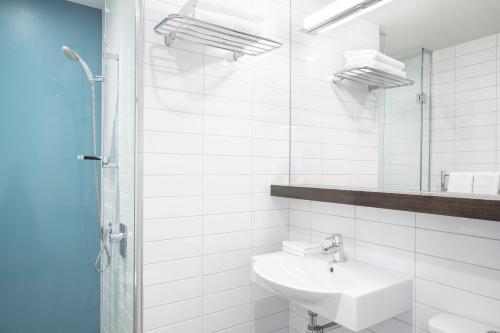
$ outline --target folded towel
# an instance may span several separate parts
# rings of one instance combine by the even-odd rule
[[[293,250],[302,252],[307,251],[321,250],[322,249],[322,245],[323,244],[304,241],[283,241],[282,243],[283,247],[286,247]]]
[[[283,247],[283,251],[291,254],[299,256],[304,257],[312,256],[322,254],[322,250],[308,251],[310,252],[296,251],[295,249],[291,249],[287,247]]]
[[[266,18],[265,13],[265,7],[263,1],[248,1],[242,2],[242,1],[235,3],[235,0],[196,0],[196,7],[200,9],[205,10],[238,18],[256,23],[265,21]]]
[[[473,193],[478,194],[488,194],[495,195],[499,193],[500,181],[500,172],[484,172],[482,173],[473,173]]]
[[[394,75],[404,78],[406,78],[406,74],[405,72],[387,64],[378,61],[372,60],[366,60],[368,61],[363,61],[358,63],[348,62],[345,65],[345,69],[349,69],[357,67],[369,67],[375,69]]]
[[[356,61],[373,60],[381,62],[389,65],[395,68],[400,70],[404,70],[406,66],[403,62],[401,62],[378,51],[373,49],[367,49],[363,50],[357,50],[349,51],[345,53],[345,57],[346,61]]]
[[[266,5],[264,0],[248,1],[235,5],[234,1],[226,0],[190,0],[180,9],[180,14],[192,17],[215,24],[223,26],[231,29],[255,34],[259,33],[266,18]],[[226,38],[228,36],[220,36]]]
[[[232,16],[215,12],[196,8],[191,16],[197,19],[219,25],[231,29],[238,31],[241,31],[253,34],[259,34],[263,26],[252,21],[248,21]],[[221,35],[219,37],[224,39],[228,38],[227,36]],[[218,35],[218,32],[213,32],[212,35]]]
[[[465,172],[451,172],[449,177],[448,184],[448,192],[459,193],[472,193],[473,189],[473,174]]]

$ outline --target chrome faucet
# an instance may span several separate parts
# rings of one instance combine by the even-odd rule
[[[344,262],[348,259],[345,255],[344,249],[343,238],[342,234],[338,233],[334,233],[336,234],[331,234],[333,235],[324,239],[328,240],[332,240],[332,244],[322,250],[327,254],[333,254],[333,257],[332,262],[335,263],[340,263]]]

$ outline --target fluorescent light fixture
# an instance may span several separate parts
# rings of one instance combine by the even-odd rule
[[[339,26],[382,6],[387,4],[393,0],[336,0],[335,2],[312,14],[305,18],[303,24],[304,30],[309,33],[321,33]]]

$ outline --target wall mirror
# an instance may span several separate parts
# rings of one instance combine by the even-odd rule
[[[371,10],[342,22],[342,10],[332,8],[332,1],[325,1],[315,9],[297,2],[292,8],[291,74],[291,106],[290,183],[405,191],[448,192],[472,194],[498,194],[500,163],[500,19],[500,2],[493,0],[472,1],[464,0],[383,0]],[[378,50],[383,56],[365,50]]]

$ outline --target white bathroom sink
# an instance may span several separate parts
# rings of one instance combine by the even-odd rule
[[[253,282],[285,298],[325,317],[353,331],[359,331],[407,311],[411,309],[412,297],[412,279],[359,262],[350,259],[343,263],[329,264],[330,255],[323,255],[312,257],[299,257],[283,252],[277,252],[253,257],[252,274]]]

